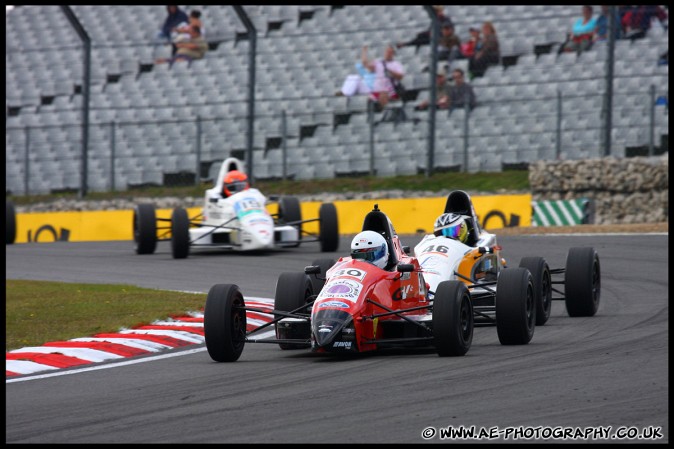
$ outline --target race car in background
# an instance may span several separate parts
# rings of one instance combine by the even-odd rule
[[[305,242],[319,242],[322,252],[335,252],[339,245],[339,233],[336,207],[331,203],[320,204],[318,218],[302,220],[300,202],[294,197],[266,198],[259,190],[249,187],[242,162],[235,158],[229,158],[223,161],[214,187],[205,191],[203,212],[191,218],[183,207],[174,208],[170,218],[157,218],[155,207],[151,202],[135,205],[133,217],[133,232],[136,254],[153,254],[158,241],[170,241],[173,258],[179,259],[188,257],[191,249],[202,248],[243,251],[296,247]],[[302,224],[319,221],[319,234],[305,232]],[[265,207],[268,202],[278,202],[278,213],[271,215]]]
[[[567,312],[571,316],[594,316],[598,308],[601,288],[600,264],[597,252],[592,247],[576,247],[569,250],[565,268],[551,269],[543,257],[535,256],[523,257],[518,268],[507,268],[505,260],[500,255],[501,248],[497,243],[496,235],[487,232],[481,228],[470,197],[465,191],[452,191],[448,196],[444,212],[436,221],[433,234],[426,235],[414,250],[429,287],[429,297],[433,298],[442,283],[453,280],[463,282],[468,289],[475,314],[475,326],[496,325],[499,340],[503,344],[526,344],[531,340],[536,325],[544,325],[550,317],[552,300],[565,300]],[[564,292],[553,288],[554,283],[564,285]],[[553,279],[553,275],[564,275],[561,279]],[[564,296],[553,297],[553,291]]]

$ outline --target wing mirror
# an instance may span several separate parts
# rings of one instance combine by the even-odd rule
[[[304,270],[305,274],[319,274],[321,273],[321,269],[320,266],[316,265],[314,266],[306,266]]]
[[[410,253],[410,247],[408,246],[403,246],[402,248],[405,254],[409,255]]]
[[[401,273],[409,273],[414,271],[414,265],[412,264],[401,264],[397,265],[397,271]]]

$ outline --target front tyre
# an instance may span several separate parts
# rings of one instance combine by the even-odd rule
[[[333,252],[337,251],[339,244],[339,234],[338,227],[337,210],[333,203],[322,203],[319,209],[319,236],[321,251],[324,252]]]
[[[501,271],[497,283],[497,288],[495,302],[495,308],[497,332],[499,340],[502,345],[519,345],[528,344],[532,338],[534,333],[536,318],[535,293],[532,275],[527,268],[510,268]]]
[[[439,356],[462,356],[466,354],[472,343],[474,325],[471,299],[466,285],[460,281],[453,280],[442,282],[438,285],[433,302],[433,312],[432,317],[434,341]]]
[[[298,240],[302,240],[302,224],[296,222],[301,222],[302,219],[301,214],[301,210],[299,200],[295,197],[283,197],[279,199],[278,209],[281,224],[285,224],[292,223],[290,224],[298,229]],[[296,247],[300,245],[299,241],[297,244],[289,245],[291,247]]]
[[[274,305],[274,309],[283,312],[293,312],[296,314],[309,314],[311,310],[307,307],[297,310],[308,302],[313,293],[313,287],[310,279],[305,273],[291,272],[286,272],[280,274],[276,287]],[[281,349],[296,349],[309,348],[311,344],[278,343]],[[275,326],[277,338],[281,338],[278,321]],[[309,340],[311,334],[307,332],[306,339]],[[277,314],[273,318],[283,317],[283,315]],[[306,337],[303,335],[298,338]]]
[[[186,210],[182,207],[178,207],[173,210],[171,218],[171,245],[173,258],[178,259],[188,258],[189,253],[190,244],[189,229],[190,221]]]
[[[233,362],[239,359],[244,347],[246,328],[246,312],[243,308],[245,305],[243,296],[238,286],[233,284],[218,284],[211,287],[207,297],[204,314],[204,330],[206,347],[211,358],[217,362]]]
[[[135,205],[133,219],[133,234],[137,254],[151,254],[155,252],[157,241],[157,230],[155,206],[149,203]]]
[[[535,295],[536,313],[536,326],[544,325],[548,320],[551,314],[552,294],[552,287],[550,270],[548,265],[544,258],[538,257],[524,257],[518,266],[528,269],[532,275]]]
[[[601,287],[601,279],[599,258],[597,252],[591,247],[575,247],[570,249],[567,258],[565,272],[565,299],[567,311],[570,317],[594,316],[598,308],[600,299]]]

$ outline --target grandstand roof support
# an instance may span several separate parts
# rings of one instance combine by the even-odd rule
[[[249,51],[249,71],[248,94],[248,119],[247,144],[246,165],[249,179],[251,184],[255,182],[253,162],[254,117],[255,117],[254,109],[255,103],[255,77],[256,67],[255,63],[256,57],[256,42],[257,32],[255,27],[247,14],[241,5],[233,5],[234,8],[239,18],[248,31]]]
[[[434,160],[435,134],[436,111],[437,85],[436,79],[437,67],[437,43],[439,38],[438,33],[440,26],[436,11],[431,5],[424,5],[424,8],[431,18],[431,59],[430,80],[430,98],[428,136],[427,163],[426,176],[429,177],[433,174]]]
[[[91,40],[86,31],[70,7],[66,5],[61,5],[61,8],[66,17],[75,30],[82,41],[84,46],[83,66],[84,70],[83,79],[83,87],[82,92],[83,96],[82,107],[82,145],[81,168],[81,182],[79,196],[81,199],[87,195],[88,185],[87,179],[88,175],[88,142],[89,120],[90,75],[91,69]]]

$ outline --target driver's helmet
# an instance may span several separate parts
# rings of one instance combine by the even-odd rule
[[[373,231],[363,231],[355,236],[351,243],[351,255],[352,259],[367,261],[383,269],[387,265],[389,255],[387,242],[381,234]]]
[[[452,213],[444,213],[436,219],[434,226],[434,236],[443,236],[461,241],[462,243],[466,243],[468,236],[468,228],[465,217],[461,215]]]
[[[232,170],[227,173],[224,178],[223,183],[223,194],[226,198],[236,193],[240,192],[249,188],[248,180],[247,175],[237,170]]]

